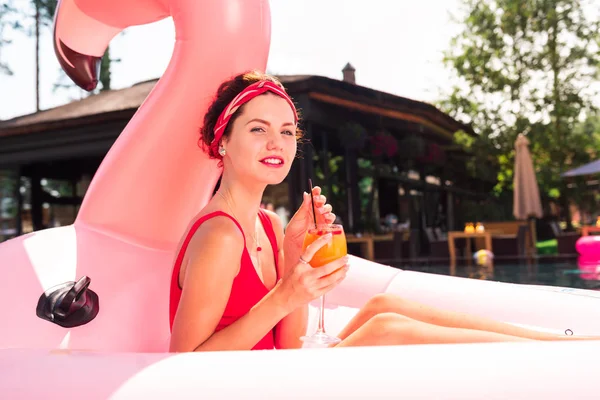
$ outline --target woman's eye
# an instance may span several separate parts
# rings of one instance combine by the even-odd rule
[[[292,131],[288,130],[284,130],[286,131],[281,132],[285,135],[293,136],[295,135]]]
[[[260,127],[256,127],[251,129],[251,132],[262,133],[260,132],[265,132],[264,128]]]

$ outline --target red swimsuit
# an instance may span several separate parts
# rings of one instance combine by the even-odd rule
[[[246,247],[245,246],[241,256],[240,269],[233,282],[229,299],[222,317],[217,326],[216,332],[228,326],[244,315],[269,292],[259,277],[256,271]],[[193,235],[204,221],[216,216],[226,216],[233,220],[244,236],[241,225],[231,216],[221,211],[216,211],[199,218],[190,229],[181,247],[174,265],[170,289],[170,326],[172,327],[182,291],[179,285],[179,273],[186,249]],[[275,257],[275,265],[277,270],[278,247],[275,233],[270,218],[264,211],[260,209],[259,217],[269,240]],[[251,350],[257,350],[274,349],[274,331],[271,331],[258,342]]]

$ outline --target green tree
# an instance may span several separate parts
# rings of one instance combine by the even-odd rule
[[[2,57],[2,49],[13,42],[8,37],[8,31],[11,29],[20,29],[21,25],[19,21],[17,11],[14,7],[12,0],[0,0],[0,73],[8,75],[12,75],[13,73],[9,65]]]
[[[600,4],[590,0],[463,0],[463,9],[458,19],[465,27],[452,41],[444,60],[458,78],[451,92],[440,103],[440,107],[453,116],[471,123],[479,136],[469,143],[462,143],[474,152],[475,156],[471,170],[480,177],[497,175],[496,193],[512,189],[514,154],[514,143],[519,132],[527,134],[531,142],[531,149],[542,193],[560,198],[562,204],[567,205],[568,189],[560,174],[570,166],[589,161],[594,149],[600,144],[593,135],[586,135],[576,128],[594,109],[594,83],[598,84],[599,48]]]

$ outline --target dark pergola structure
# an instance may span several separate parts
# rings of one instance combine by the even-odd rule
[[[268,201],[282,203],[292,212],[297,208],[308,178],[323,187],[348,232],[376,232],[379,220],[388,214],[397,214],[403,220],[410,219],[411,228],[443,225],[449,230],[461,223],[453,206],[460,197],[485,198],[493,183],[474,181],[468,176],[464,162],[471,156],[454,144],[454,134],[459,131],[474,135],[471,128],[455,120],[432,105],[359,86],[352,79],[338,80],[313,75],[279,76],[301,111],[305,139],[289,176],[280,188],[270,188],[265,195]],[[49,227],[60,213],[59,224],[70,223],[74,219],[88,184],[106,153],[155,85],[156,80],[137,83],[129,88],[102,92],[62,106],[0,122],[0,179],[4,179],[4,191],[11,187],[12,193],[0,193],[0,198],[12,197],[16,211],[12,217],[4,215],[6,237]]]

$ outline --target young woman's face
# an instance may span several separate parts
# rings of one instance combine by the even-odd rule
[[[234,121],[230,135],[223,143],[226,153],[223,161],[225,169],[230,168],[241,179],[247,180],[251,179],[266,184],[277,184],[282,182],[289,172],[297,150],[296,128],[294,112],[285,99],[271,93],[267,93],[257,97],[246,103],[240,116]]]

